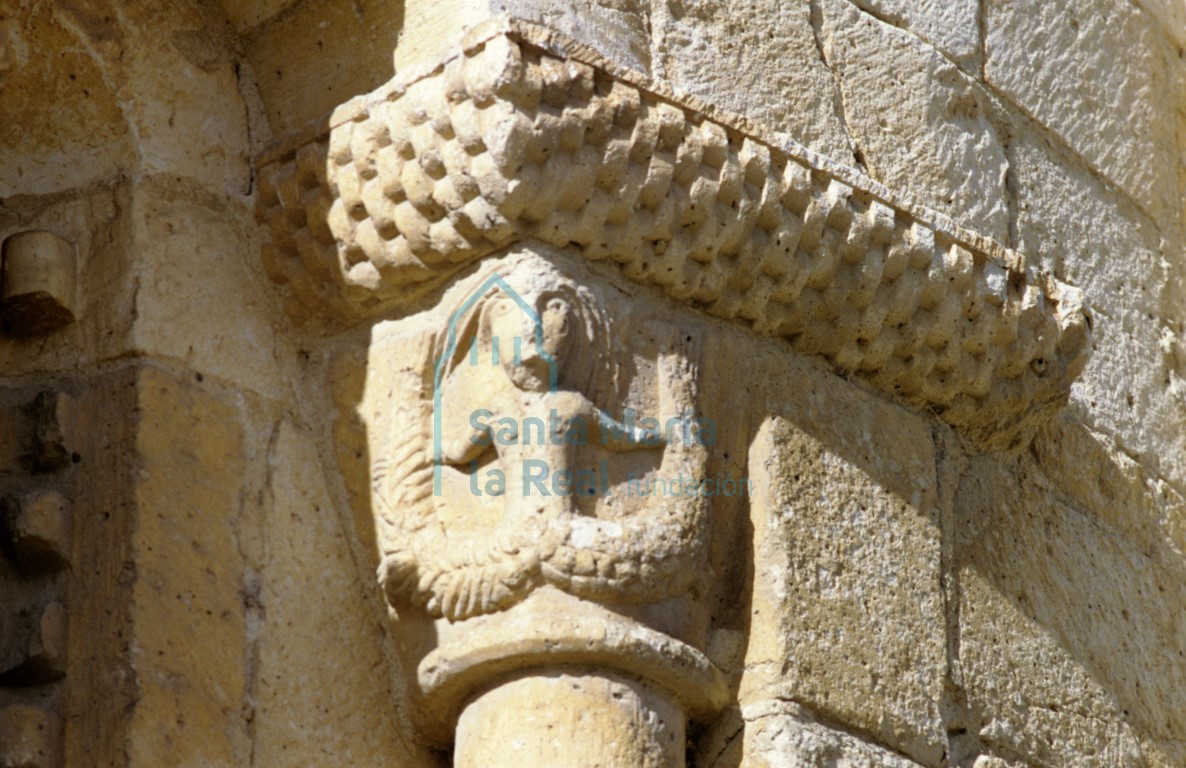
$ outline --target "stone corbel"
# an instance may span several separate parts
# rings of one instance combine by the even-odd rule
[[[456,765],[502,765],[526,742],[558,766],[586,746],[615,765],[682,765],[685,717],[711,714],[725,704],[725,688],[696,635],[672,630],[661,617],[672,599],[701,599],[691,575],[710,576],[703,553],[710,515],[703,501],[607,521],[574,508],[534,508],[508,495],[499,525],[476,537],[456,528],[458,511],[435,502],[433,473],[471,460],[469,445],[434,446],[433,418],[450,402],[461,410],[488,397],[512,414],[535,406],[605,426],[626,396],[542,386],[539,362],[518,355],[468,379],[452,373],[447,325],[464,316],[470,343],[494,351],[503,337],[538,338],[541,359],[601,360],[595,345],[621,297],[583,286],[590,275],[657,286],[673,300],[772,336],[895,399],[930,410],[985,450],[1017,447],[1067,396],[1090,351],[1090,321],[1080,292],[1036,270],[1025,258],[817,154],[619,70],[590,51],[531,26],[501,20],[470,32],[459,49],[438,63],[339,107],[328,119],[280,143],[259,157],[259,216],[271,234],[263,256],[268,276],[285,289],[292,317],[340,324],[429,314],[438,331],[396,335],[401,380],[380,382],[392,395],[388,418],[404,424],[396,439],[374,441],[374,509],[386,594],[406,624],[421,623],[413,687],[426,736],[455,745]],[[683,335],[668,328],[639,348],[652,398],[670,413],[695,412],[700,360]],[[702,473],[705,459],[689,446],[659,445],[659,466]],[[577,717],[586,716],[615,737],[592,746]],[[486,461],[524,463],[527,454],[502,449]],[[551,701],[569,719],[523,708]],[[529,320],[517,329],[500,318],[515,313],[515,301]],[[580,269],[554,254],[583,256]],[[549,460],[565,465],[572,456],[556,450]]]

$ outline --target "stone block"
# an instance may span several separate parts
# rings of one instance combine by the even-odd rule
[[[25,705],[11,705],[0,710],[0,764],[6,768],[58,768],[61,764],[60,740],[62,728],[61,719],[54,713],[42,708]]]
[[[1065,411],[1038,433],[1029,451],[1044,477],[1073,507],[1082,511],[1104,527],[1120,536],[1161,565],[1171,565],[1186,553],[1186,499],[1167,481],[1079,421],[1079,416],[1069,411]],[[1082,472],[1083,466],[1091,466],[1092,472]]]
[[[69,564],[72,520],[69,502],[61,492],[51,490],[30,493],[9,502],[9,519],[5,521],[10,544],[14,556],[22,569],[31,572],[61,569]]]
[[[133,162],[134,150],[118,94],[107,78],[105,63],[93,54],[69,25],[64,25],[53,7],[36,4],[17,4],[6,8],[5,18],[0,19],[0,77],[4,81],[3,102],[4,121],[0,125],[0,199],[16,195],[48,195],[113,179]]]
[[[13,94],[18,118],[7,125],[19,151],[2,153],[17,166],[3,177],[17,188],[0,193],[47,194],[133,177],[139,178],[160,174],[189,177],[209,189],[234,194],[249,192],[246,109],[238,88],[236,40],[224,33],[230,29],[217,9],[198,3],[175,3],[165,12],[148,4],[125,4],[116,11],[89,2],[53,7],[30,6],[32,18],[14,18],[8,35],[15,43],[6,49],[16,53],[8,67],[21,73],[16,79],[23,88]]]
[[[823,725],[799,707],[788,702],[765,702],[746,709],[743,713],[745,719],[744,736],[735,741],[743,755],[739,764],[740,768],[919,768],[920,764],[850,733]],[[733,764],[726,755],[716,765],[727,766]]]
[[[971,768],[1026,768],[1020,763],[1006,760],[999,757],[987,755],[980,755],[973,760],[970,764]]]
[[[582,0],[485,0],[491,15],[505,13],[517,19],[536,23],[556,30],[590,47],[620,66],[648,75],[657,75],[651,43],[654,36],[652,20],[656,3],[645,0],[612,0],[608,2],[588,2]]]
[[[645,75],[652,75],[651,26],[652,5],[646,0],[614,0],[610,2],[584,2],[580,0],[427,0],[403,4],[403,29],[394,53],[396,71],[409,71],[439,57],[442,51],[456,47],[460,37],[458,30],[475,27],[492,18],[501,17],[538,24],[566,35],[606,57],[617,65]]]
[[[1039,765],[1098,766],[1141,766],[1157,763],[1143,753],[1142,740],[1170,740],[1186,726],[1179,698],[1186,680],[1182,664],[1167,663],[1166,649],[1181,649],[1186,636],[1179,564],[1173,571],[1154,562],[1149,556],[1064,504],[1035,483],[1027,461],[1007,465],[980,458],[972,462],[956,497],[959,526],[956,548],[959,589],[959,665],[971,719],[968,727],[985,743]]]
[[[302,0],[220,0],[221,7],[238,32],[242,35],[247,35],[262,23],[275,17],[282,12],[295,5]]]
[[[822,0],[823,20],[821,32],[824,56],[839,78],[844,111],[852,141],[870,175],[895,191],[908,193],[929,207],[953,217],[961,225],[1006,243],[1008,232],[1008,211],[1005,179],[1008,166],[1001,140],[988,116],[990,98],[981,86],[936,49],[907,32],[884,23],[861,11],[848,0]]]
[[[131,347],[143,354],[181,361],[200,379],[208,376],[226,381],[271,398],[285,398],[294,356],[280,339],[271,318],[272,305],[253,272],[248,254],[256,243],[254,233],[233,203],[205,196],[186,183],[157,179],[134,190],[131,212],[134,241],[140,251],[133,270],[138,287],[135,302],[135,322],[128,341]]]
[[[1175,368],[1171,350],[1163,343],[1175,319],[1164,314],[1171,296],[1178,290],[1162,244],[1162,233],[1136,206],[1103,183],[1069,154],[1058,151],[1032,130],[1018,125],[1008,148],[1016,184],[1018,248],[1034,256],[1040,266],[1083,290],[1092,306],[1094,354],[1079,381],[1072,388],[1071,408],[1078,419],[1141,461],[1150,470],[1181,482],[1186,480],[1186,414],[1173,397],[1171,373]]]
[[[36,686],[60,680],[65,673],[67,617],[65,608],[60,602],[52,601],[47,604],[19,607],[6,599],[2,605],[7,615],[3,617],[4,636],[0,638],[0,686]]]
[[[769,415],[750,447],[749,469],[754,489],[751,512],[755,537],[752,622],[741,697],[742,705],[768,698],[773,692],[925,763],[937,761],[946,747],[941,714],[946,659],[945,619],[941,589],[941,544],[934,445],[929,425],[921,418],[817,373],[764,370],[747,363],[755,381],[795,381],[793,389],[767,388],[766,405]]]
[[[353,3],[341,3],[334,0],[308,0],[258,28],[246,46],[247,59],[251,63],[272,131],[278,136],[302,127],[308,122],[326,115],[336,106],[389,80],[394,73],[392,54],[401,36],[404,4],[370,0]]]
[[[979,0],[853,0],[861,9],[889,24],[909,31],[933,46],[966,71],[977,66],[980,53]]]
[[[204,3],[175,4],[164,14],[148,5],[132,5],[122,17],[126,42],[116,66],[125,89],[137,95],[128,105],[127,115],[135,127],[138,153],[137,176],[143,178],[159,174],[173,178],[184,177],[213,192],[237,196],[250,194],[251,170],[249,165],[247,108],[239,88],[237,40],[224,32],[222,15]],[[162,76],[162,72],[175,72],[178,76]]]
[[[1176,167],[1179,152],[1176,136],[1180,93],[1175,72],[1179,64],[1177,54],[1149,17],[1127,0],[1095,0],[1069,5],[1030,0],[991,0],[985,7],[986,41],[985,80],[1058,136],[1095,170],[1115,183],[1163,225],[1174,225],[1180,218],[1177,175],[1166,171]]]
[[[324,465],[313,435],[286,420],[280,425],[268,462],[270,499],[266,519],[268,546],[259,574],[257,644],[254,688],[255,756],[260,765],[281,766],[347,766],[393,763],[410,768],[435,766],[425,750],[405,740],[406,717],[395,708],[403,687],[397,670],[389,669],[383,650],[379,589],[369,568],[358,568],[324,479]]]
[[[249,761],[250,745],[245,717],[250,661],[247,647],[246,590],[248,565],[240,549],[243,520],[257,500],[246,492],[245,429],[243,411],[214,397],[195,384],[153,367],[144,367],[137,378],[137,426],[133,457],[138,469],[132,499],[137,512],[128,557],[136,574],[130,588],[130,665],[139,690],[125,742],[129,766],[182,765],[243,765]]]
[[[726,111],[745,116],[767,130],[785,133],[808,147],[850,167],[856,164],[839,108],[839,94],[834,77],[820,57],[808,3],[771,4],[745,0],[728,0],[712,3],[665,0],[655,5],[652,15],[654,76],[666,82],[676,93],[692,94]]]

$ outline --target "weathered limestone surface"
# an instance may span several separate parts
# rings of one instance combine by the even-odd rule
[[[228,0],[220,4],[227,18],[241,35],[249,35],[265,22],[271,20],[289,8],[297,4],[299,0]]]
[[[510,17],[542,25],[572,37],[623,66],[642,74],[650,74],[655,53],[651,48],[652,10],[647,0],[563,0],[559,2],[544,0],[447,0],[439,3],[415,3],[408,9],[406,23],[409,34],[402,37],[394,53],[397,70],[409,69],[438,57],[441,50],[456,44],[458,29],[475,27],[496,17]]]
[[[57,763],[60,759],[59,743],[62,727],[60,718],[46,710],[30,706],[16,705],[0,710],[0,745],[3,745],[6,763],[15,766],[37,766]]]
[[[1180,557],[1168,561],[1122,540],[1053,496],[1026,460],[1010,466],[977,459],[964,477],[958,496],[959,661],[970,714],[969,727],[987,744],[1003,747],[1040,765],[1172,765],[1181,760],[1180,747],[1169,746],[1183,730],[1180,691],[1186,683],[1186,671],[1166,649],[1181,649],[1183,637]]]
[[[1172,0],[1141,0],[1137,5],[1150,13],[1158,22],[1159,32],[1168,37],[1180,47],[1186,44],[1186,7]]]
[[[980,3],[975,0],[854,0],[857,6],[884,22],[911,32],[930,44],[966,71],[978,68],[980,56]]]
[[[393,71],[392,52],[400,35],[405,4],[370,0],[354,3],[319,0],[318,2],[286,3],[287,11],[254,29],[246,39],[246,59],[251,65],[266,112],[268,130],[278,136],[297,129],[354,96],[368,91],[390,78]],[[253,16],[257,18],[267,16],[274,9],[266,4],[257,4]],[[238,2],[227,2],[227,6],[238,6]]]
[[[233,39],[223,33],[220,11],[200,3],[178,3],[165,10],[150,4],[91,3],[27,4],[4,24],[5,99],[22,119],[7,123],[12,146],[21,150],[4,162],[28,163],[32,184],[21,184],[23,169],[18,165],[5,175],[5,195],[43,194],[79,188],[114,176],[162,173],[189,177],[212,189],[246,194],[249,182],[246,110],[238,92]],[[50,144],[25,143],[28,135]],[[161,76],[161,72],[175,72],[177,80]]]
[[[240,255],[255,244],[257,236],[240,202],[155,176],[133,191],[128,210],[131,241],[139,245],[138,257],[129,270],[134,299],[132,325],[126,343],[136,353],[176,361],[200,374],[231,382],[245,390],[274,399],[287,398],[294,369],[291,348],[270,318],[271,306],[258,276],[244,264]]]
[[[809,2],[768,4],[742,0],[713,4],[666,0],[656,3],[650,20],[654,52],[653,76],[669,85],[676,94],[691,94],[732,113],[744,115],[770,130],[787,134],[805,146],[848,165],[857,165],[846,129],[838,87],[822,56]],[[787,99],[789,93],[803,94],[800,98]]]
[[[1180,480],[1186,477],[1186,415],[1180,397],[1174,397],[1174,381],[1181,382],[1181,361],[1175,361],[1173,340],[1182,320],[1173,313],[1172,297],[1179,292],[1172,248],[1153,222],[1126,198],[1104,184],[1086,168],[1072,162],[1029,127],[1020,124],[1014,128],[1009,151],[1016,182],[1018,249],[1038,254],[1045,268],[1078,286],[1091,296],[1097,330],[1093,341],[1097,352],[1073,390],[1071,406],[1084,424],[1105,435],[1152,470]],[[1068,189],[1082,190],[1078,195],[1064,194]]]
[[[0,22],[0,77],[3,83],[5,119],[0,131],[0,196],[48,194],[86,186],[116,175],[121,165],[130,164],[134,151],[117,95],[103,79],[102,65],[86,52],[71,29],[49,4],[20,4]]]
[[[922,421],[853,390],[836,390],[812,372],[791,369],[789,377],[800,382],[792,394],[766,390],[769,419],[759,430],[749,451],[755,489],[752,513],[755,540],[752,624],[742,691],[742,705],[774,695],[793,700],[833,721],[841,722],[925,764],[937,761],[945,751],[941,707],[946,663],[944,612],[939,586],[942,568],[935,453],[929,427]],[[771,360],[759,380],[782,379]]]
[[[248,636],[253,640],[254,760],[269,766],[351,766],[391,763],[409,767],[435,765],[407,746],[392,687],[400,678],[385,671],[384,641],[370,597],[369,582],[363,583],[321,474],[307,472],[321,461],[311,434],[286,420],[275,428],[268,454],[267,510],[260,529],[262,556],[257,569],[249,572]]]
[[[984,88],[943,55],[914,36],[863,13],[848,0],[820,0],[823,18],[821,34],[824,56],[836,72],[852,141],[871,176],[892,189],[907,191],[928,205],[1001,242],[1007,242],[1008,214],[1005,192],[1007,162],[1000,137],[988,116],[988,97]]]
[[[1123,189],[1164,227],[1176,227],[1181,215],[1180,187],[1175,169],[1179,154],[1178,135],[1183,82],[1174,74],[1180,65],[1178,52],[1157,30],[1155,21],[1130,2],[1096,0],[1071,7],[1034,0],[1007,3],[994,0],[986,5],[985,75],[987,82],[1056,134],[1099,173]]]
[[[153,368],[145,368],[139,379],[137,453],[139,477],[136,495],[137,514],[130,554],[136,573],[129,610],[134,636],[131,664],[137,681],[138,703],[129,726],[129,757],[132,764],[189,763],[243,764],[250,757],[251,746],[243,711],[248,685],[246,607],[243,592],[246,565],[239,538],[253,500],[242,498],[246,467],[243,427],[237,410],[207,395],[200,388]]]
[[[67,653],[60,716],[65,724],[61,743],[62,765],[97,764],[124,765],[133,707],[138,691],[130,650],[134,634],[128,597],[136,576],[130,547],[137,506],[133,500],[135,469],[128,457],[135,455],[136,426],[132,417],[138,397],[135,371],[124,370],[88,379],[76,392],[74,420],[65,419],[63,442],[71,451],[71,478],[60,489],[72,501],[71,581],[63,598],[67,621]],[[73,464],[73,453],[79,456],[79,464]]]
[[[822,768],[829,765],[838,768],[917,768],[920,764],[851,734],[833,729],[821,724],[801,707],[789,702],[773,700],[760,702],[743,708],[742,713],[745,720],[745,738],[736,740],[730,750],[744,754],[744,765],[756,768]],[[720,757],[723,764],[731,764],[731,757],[727,752]]]
[[[587,43],[597,50],[637,72],[646,74],[653,71],[655,53],[652,49],[648,33],[653,33],[653,18],[655,14],[645,1],[633,0],[568,0],[558,3],[547,0],[486,0],[484,4],[487,16],[506,15],[545,26]]]
[[[1031,448],[1041,472],[1073,506],[1162,564],[1172,566],[1186,551],[1186,500],[1173,484],[1148,469],[1130,456],[1117,452],[1114,443],[1100,437],[1078,421],[1069,411],[1040,431]],[[1088,474],[1080,470],[1085,465],[1093,468]]]

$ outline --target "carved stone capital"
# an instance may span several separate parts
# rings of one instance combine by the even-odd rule
[[[373,325],[356,411],[363,421],[372,484],[361,524],[376,542],[379,581],[398,623],[395,640],[409,678],[410,709],[420,736],[444,746],[457,737],[458,765],[482,765],[474,746],[499,734],[507,683],[548,712],[522,713],[523,738],[538,764],[563,765],[550,750],[554,734],[524,735],[530,724],[554,716],[561,731],[601,693],[614,693],[597,714],[607,729],[626,728],[632,735],[613,765],[681,765],[685,720],[713,716],[729,701],[726,682],[707,654],[718,579],[729,566],[727,530],[745,507],[740,493],[716,499],[696,485],[723,471],[721,456],[744,451],[743,429],[719,446],[715,424],[725,419],[700,397],[703,330],[671,316],[669,307],[633,301],[622,279],[611,280],[553,247],[537,243],[518,246],[454,281],[434,305],[415,315]],[[596,757],[602,748],[591,743],[577,752]]]
[[[523,744],[539,764],[586,765],[572,754],[599,755],[606,745],[584,744],[562,759],[555,733],[575,734],[585,714],[615,733],[613,765],[681,766],[684,718],[711,715],[726,703],[726,687],[708,655],[712,585],[722,574],[720,521],[746,503],[698,495],[609,494],[639,478],[704,480],[731,455],[700,440],[702,340],[659,304],[630,298],[645,283],[679,303],[775,337],[890,396],[930,410],[988,449],[1020,446],[1044,416],[1064,402],[1090,348],[1090,320],[1080,292],[1036,271],[1024,258],[844,166],[615,68],[591,52],[537,27],[501,21],[475,30],[443,61],[351,102],[259,158],[259,216],[271,233],[263,259],[271,280],[287,286],[293,318],[343,324],[374,320],[357,410],[364,422],[371,469],[369,508],[385,597],[399,621],[398,638],[422,735],[446,745],[456,732],[458,766],[478,765],[485,743],[499,743],[507,703],[516,700]],[[530,486],[540,469],[570,492],[538,494]],[[650,412],[651,424],[631,421],[633,411]]]

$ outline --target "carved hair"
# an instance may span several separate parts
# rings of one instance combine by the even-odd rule
[[[535,323],[540,322],[549,303],[558,300],[565,303],[570,313],[569,341],[556,360],[559,388],[583,392],[596,407],[616,416],[623,399],[622,367],[612,348],[614,334],[610,320],[591,291],[553,268],[544,276],[535,268],[524,276],[525,270],[508,269],[505,263],[495,262],[494,266],[475,273],[448,309],[449,327],[435,333],[432,344],[433,353],[424,373],[429,391],[464,363],[474,342],[481,348],[489,345],[491,334],[491,313],[499,301],[520,299],[531,307],[535,314]],[[525,327],[523,346],[536,343],[536,328]],[[484,289],[484,293],[467,307],[475,291]],[[491,277],[498,274],[501,282],[492,282]],[[504,286],[514,292],[514,296],[509,295]]]

